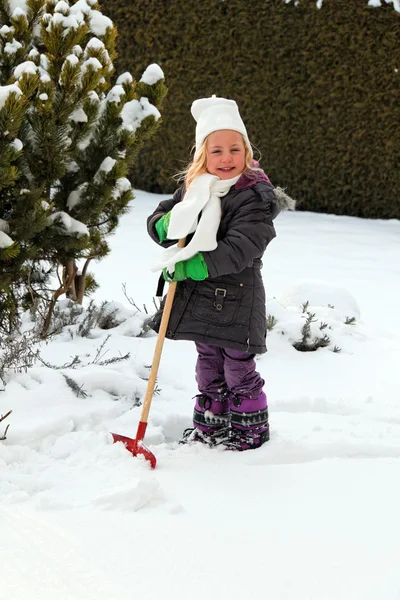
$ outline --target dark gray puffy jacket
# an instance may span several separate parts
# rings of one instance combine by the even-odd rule
[[[189,340],[254,353],[266,353],[266,301],[261,272],[263,254],[268,244],[276,235],[272,220],[280,213],[277,203],[277,195],[262,171],[255,179],[249,180],[243,175],[221,200],[222,216],[217,236],[218,244],[215,250],[202,253],[208,267],[209,277],[203,281],[186,280],[178,283],[166,336],[171,339]],[[183,198],[185,190],[183,186],[175,192],[172,199],[162,201],[147,221],[148,231],[153,240],[159,243],[155,223]],[[162,309],[151,318],[150,326],[158,332]],[[170,240],[159,245],[167,247],[177,242]]]

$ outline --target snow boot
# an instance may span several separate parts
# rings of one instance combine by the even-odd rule
[[[218,398],[214,399],[204,394],[197,394],[196,399],[193,417],[193,428],[187,428],[184,432],[180,443],[188,443],[198,441],[213,446],[223,443],[229,439],[229,401],[228,394],[225,390]]]
[[[269,440],[269,433],[268,414],[267,399],[265,393],[262,391],[256,400],[247,398],[236,394],[230,394],[230,401],[231,429],[229,441],[225,444],[227,448],[231,450],[242,451],[257,448]]]

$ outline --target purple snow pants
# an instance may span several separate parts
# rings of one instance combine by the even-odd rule
[[[262,389],[265,382],[256,370],[255,355],[240,351],[222,348],[211,345],[196,343],[198,355],[196,367],[196,379],[200,393],[196,397],[193,418],[194,427],[208,435],[220,436],[222,432],[230,431],[231,435],[228,439],[233,449],[242,450],[258,447],[269,439],[268,408],[266,395]]]
[[[256,370],[255,355],[244,352],[201,343],[196,343],[196,348],[198,353],[198,357],[196,367],[196,379],[200,393],[206,395],[214,400],[219,399],[222,392],[227,388],[231,393],[243,396],[251,400],[256,400],[260,395],[264,382],[260,375]]]

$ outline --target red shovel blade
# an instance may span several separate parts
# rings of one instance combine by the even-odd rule
[[[133,439],[119,434],[111,433],[113,438],[113,442],[122,442],[125,446],[128,451],[135,457],[139,454],[141,454],[150,462],[151,468],[155,469],[156,465],[156,458],[154,454],[144,445],[142,439]]]

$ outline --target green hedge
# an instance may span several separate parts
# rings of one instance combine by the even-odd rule
[[[169,92],[164,105],[162,125],[158,133],[146,146],[138,160],[133,177],[134,186],[150,191],[170,193],[176,186],[171,176],[187,164],[194,139],[194,121],[189,113],[193,99],[214,94],[236,99],[252,141],[261,153],[261,162],[274,184],[284,187],[300,201],[299,209],[376,218],[400,218],[400,49],[400,15],[388,3],[377,9],[369,6],[367,0],[324,0],[322,8],[318,9],[315,0],[301,0],[297,5],[279,0],[204,0],[198,3],[179,0],[106,0],[102,10],[113,19],[119,30],[119,68],[143,70],[150,62],[157,62],[164,71]]]

